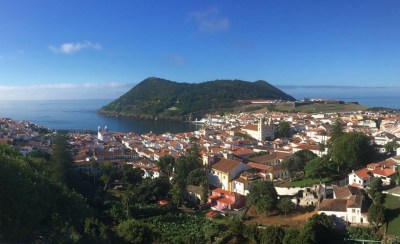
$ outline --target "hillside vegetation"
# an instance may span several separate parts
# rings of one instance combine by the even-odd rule
[[[193,113],[200,113],[206,111],[223,111],[224,109],[236,107],[242,105],[238,100],[259,99],[274,99],[294,101],[293,97],[264,81],[249,82],[240,80],[218,80],[205,82],[196,84],[184,83],[180,83],[158,78],[148,78],[138,84],[125,94],[116,100],[100,109],[99,113],[107,115],[135,117],[145,119],[166,119],[181,120]]]

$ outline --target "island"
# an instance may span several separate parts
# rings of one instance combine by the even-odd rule
[[[253,100],[274,101],[295,101],[296,99],[265,81],[261,80],[253,82],[238,80],[217,80],[198,83],[180,83],[159,78],[151,77],[139,83],[126,93],[114,101],[98,110],[99,114],[120,117],[118,116],[142,119],[161,120],[174,120],[179,121],[200,118],[205,114],[213,112],[229,112],[241,110],[246,111],[260,108],[260,104],[256,104],[249,102]]]

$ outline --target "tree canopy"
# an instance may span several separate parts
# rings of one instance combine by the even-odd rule
[[[249,193],[247,196],[247,202],[248,204],[256,207],[257,211],[261,213],[264,212],[270,212],[276,209],[278,201],[277,196],[278,198],[278,195],[274,186],[272,182],[270,181],[254,181],[256,182],[252,182],[250,186]]]
[[[356,169],[374,160],[376,156],[376,152],[375,148],[371,143],[371,139],[363,133],[353,132],[351,133],[344,133],[335,139],[332,145],[330,152],[332,161],[336,164],[338,172],[344,172],[349,169]]]

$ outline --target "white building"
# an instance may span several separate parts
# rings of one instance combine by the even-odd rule
[[[259,141],[272,140],[276,139],[275,138],[275,126],[272,121],[272,120],[271,116],[266,124],[263,118],[260,118],[258,124],[249,124],[242,128],[243,131],[252,137]]]
[[[334,194],[334,199],[325,199],[321,202],[319,206],[318,213],[324,213],[328,215],[333,215],[342,220],[346,222],[361,224],[368,224],[367,213],[367,209],[363,209],[364,196],[360,189],[356,187],[349,186],[341,187],[334,186],[333,190]]]

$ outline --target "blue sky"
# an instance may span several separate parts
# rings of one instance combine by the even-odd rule
[[[117,98],[138,82],[150,76],[154,76],[181,82],[199,82],[223,78],[253,81],[261,79],[289,90],[288,86],[306,87],[325,86],[349,86],[373,91],[377,87],[389,87],[390,92],[400,87],[400,0],[346,0],[324,1],[319,0],[229,1],[171,1],[167,0],[149,1],[100,1],[2,0],[0,6],[0,99],[26,99]]]

